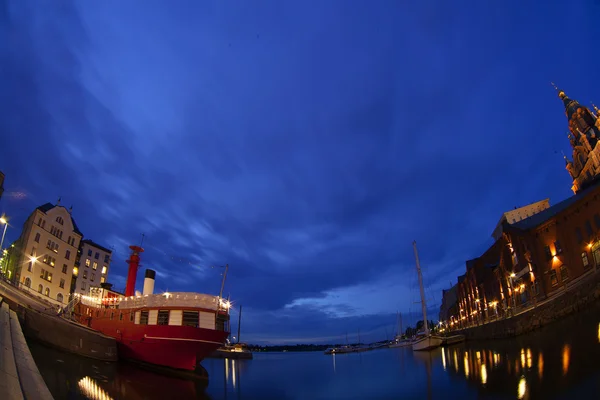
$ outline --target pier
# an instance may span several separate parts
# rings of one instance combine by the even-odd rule
[[[26,342],[19,321],[15,312],[10,310],[8,304],[0,296],[0,398],[8,400],[32,399],[49,400],[53,398],[42,377],[33,359]]]

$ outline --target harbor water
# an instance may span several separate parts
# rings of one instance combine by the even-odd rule
[[[31,351],[48,386],[56,399],[240,399],[442,399],[541,399],[600,398],[600,305],[591,309],[528,335],[512,339],[463,343],[429,352],[413,352],[411,348],[381,349],[367,352],[332,356],[317,352],[256,353],[253,360],[235,360],[207,359],[202,362],[210,377],[207,385],[155,374],[128,363],[108,363],[95,361],[59,352],[31,342]]]

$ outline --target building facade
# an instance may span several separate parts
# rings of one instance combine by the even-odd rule
[[[88,294],[91,286],[99,286],[106,281],[112,257],[112,251],[88,239],[83,239],[79,247],[75,264],[75,271],[71,283],[71,293]]]
[[[566,167],[573,181],[572,188],[574,195],[552,206],[545,200],[503,214],[492,235],[496,241],[482,256],[466,262],[466,273],[458,278],[457,289],[457,299],[458,309],[444,322],[454,322],[462,327],[488,321],[514,312],[521,307],[533,305],[540,301],[554,296],[592,274],[600,273],[600,146],[597,141],[600,130],[600,116],[567,97],[564,92],[559,90],[559,98],[563,101],[570,131],[569,138],[573,151],[573,160],[566,158]]]
[[[11,261],[11,267],[14,273],[13,281],[23,288],[29,290],[54,303],[63,304],[68,302],[71,278],[73,274],[78,247],[83,236],[79,230],[71,214],[71,210],[61,206],[59,200],[56,205],[47,203],[35,209],[25,222],[19,239],[15,242],[14,257]]]

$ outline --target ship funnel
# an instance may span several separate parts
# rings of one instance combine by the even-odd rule
[[[143,288],[143,295],[149,295],[153,294],[155,279],[155,271],[150,269],[146,269],[145,274],[145,276]]]
[[[125,292],[125,296],[133,296],[135,291],[136,277],[139,266],[140,258],[139,254],[145,250],[138,246],[133,245],[129,247],[132,251],[129,259],[126,261],[129,265],[129,269]]]

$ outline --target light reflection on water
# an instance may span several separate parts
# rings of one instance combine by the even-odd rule
[[[262,399],[385,399],[389,398],[474,399],[600,398],[600,365],[596,362],[600,356],[600,325],[598,321],[600,307],[593,313],[582,314],[530,335],[508,340],[469,342],[425,353],[413,352],[411,348],[385,349],[355,354],[325,355],[321,352],[305,353],[257,353],[253,360],[231,360],[207,359],[202,363],[211,377],[208,387],[195,383],[157,375],[128,364],[102,363],[65,354],[34,344],[31,349],[42,373],[56,399],[70,398],[111,399]]]

